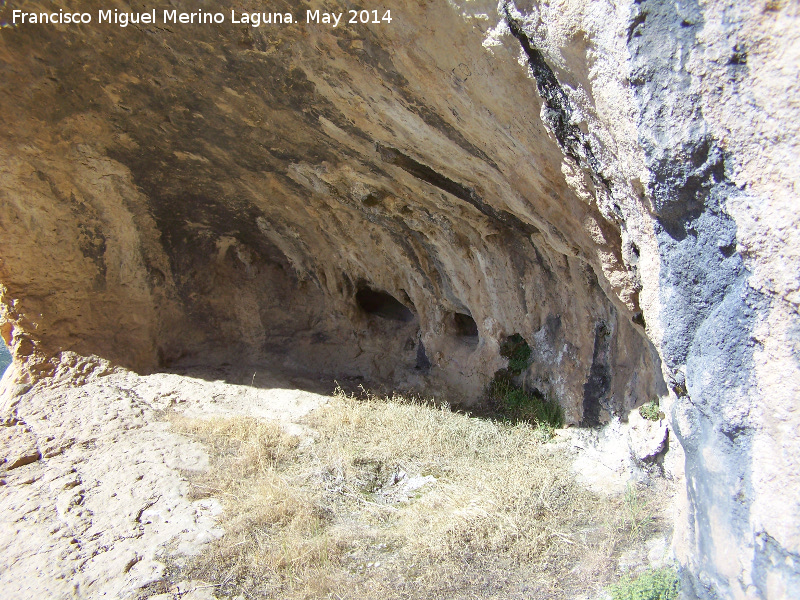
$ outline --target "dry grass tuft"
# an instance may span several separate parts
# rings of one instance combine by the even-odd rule
[[[278,425],[247,418],[201,420],[172,416],[175,429],[208,445],[214,463],[208,473],[191,478],[196,497],[213,496],[225,502],[224,536],[173,576],[214,582],[217,596],[242,595],[247,598],[558,598],[598,589],[614,575],[614,557],[620,546],[656,527],[658,522],[638,515],[633,525],[625,500],[600,498],[577,485],[570,473],[569,460],[556,445],[544,443],[533,427],[526,424],[511,425],[472,418],[426,402],[400,398],[354,397],[339,393],[327,406],[312,413],[305,423],[316,432],[313,442],[286,434]]]

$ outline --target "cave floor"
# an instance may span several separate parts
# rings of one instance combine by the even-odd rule
[[[74,356],[50,378],[26,390],[5,377],[0,398],[3,462],[0,466],[0,583],[6,598],[396,598],[594,598],[623,572],[668,560],[673,482],[632,469],[589,431],[562,430],[550,441],[530,426],[504,424],[472,417],[442,406],[365,394],[330,393],[332,382],[272,371],[240,363],[210,368],[186,364],[175,372],[142,376],[110,366],[102,360]]]

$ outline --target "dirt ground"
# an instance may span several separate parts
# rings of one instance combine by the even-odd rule
[[[621,443],[603,445],[603,432],[560,430],[552,440],[529,424],[511,424],[473,417],[436,402],[366,394],[316,393],[324,384],[267,374],[246,366],[142,376],[110,367],[101,360],[67,356],[53,378],[30,389],[12,385],[7,375],[0,400],[3,451],[0,535],[0,582],[8,598],[301,598],[597,598],[623,572],[668,562],[673,481],[636,467]]]

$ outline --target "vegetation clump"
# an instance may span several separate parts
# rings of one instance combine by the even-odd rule
[[[500,355],[509,360],[508,371],[513,375],[519,375],[528,368],[529,362],[531,355],[531,349],[527,342],[520,334],[516,333],[506,339],[500,346]]]
[[[549,400],[536,390],[527,391],[514,383],[508,372],[502,370],[497,372],[489,387],[489,403],[495,415],[512,422],[525,422],[535,425],[552,434],[553,430],[563,427],[564,418],[562,408],[557,402]]]
[[[508,360],[508,367],[497,371],[487,389],[487,400],[492,416],[514,423],[529,423],[535,426],[539,438],[549,439],[553,437],[555,429],[563,427],[563,410],[557,402],[547,399],[537,390],[527,391],[515,381],[528,368],[532,352],[528,343],[519,333],[507,337],[500,347],[500,355]]]
[[[209,471],[186,473],[196,499],[214,497],[225,505],[219,524],[226,534],[209,543],[202,554],[168,568],[169,581],[195,581],[211,587],[218,598],[345,598],[349,600],[419,598],[435,600],[478,596],[487,600],[510,597],[523,588],[530,600],[572,598],[577,593],[607,585],[613,575],[616,555],[633,540],[623,499],[596,495],[575,483],[567,456],[542,445],[541,429],[524,422],[492,421],[455,412],[445,405],[398,397],[352,396],[340,392],[290,433],[277,424],[245,417],[200,419],[171,415],[175,430],[207,446],[210,457]],[[517,413],[542,422],[554,419],[531,408],[531,397],[511,386],[497,385]]]
[[[652,421],[659,421],[665,417],[664,413],[660,411],[659,403],[658,400],[654,400],[639,407],[639,413],[644,419]]]
[[[657,570],[649,569],[634,579],[626,575],[620,582],[610,587],[609,590],[612,600],[676,600],[680,591],[680,580],[675,568],[663,568]]]
[[[639,493],[636,486],[629,484],[626,487],[624,495],[625,517],[625,528],[633,539],[640,538],[644,539],[650,531],[653,521],[653,514],[647,496]]]

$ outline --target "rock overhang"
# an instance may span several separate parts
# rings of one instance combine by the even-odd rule
[[[364,374],[379,382],[444,392],[474,403],[501,362],[495,351],[502,337],[519,331],[532,339],[550,318],[565,324],[538,352],[561,360],[538,363],[530,377],[562,400],[571,419],[580,420],[593,351],[584,342],[601,322],[636,331],[629,313],[638,311],[615,296],[597,260],[598,251],[620,262],[619,226],[604,219],[596,205],[577,198],[561,172],[562,154],[537,115],[540,102],[537,89],[513,60],[514,44],[500,49],[506,59],[491,59],[482,47],[483,33],[447,6],[407,12],[403,27],[321,28],[241,28],[230,24],[177,29],[152,25],[68,29],[55,36],[38,27],[7,31],[6,48],[11,54],[5,103],[20,113],[17,126],[6,132],[8,148],[18,148],[29,171],[13,174],[19,188],[35,187],[41,215],[64,224],[62,250],[80,288],[62,308],[44,300],[33,325],[8,313],[17,333],[47,354],[64,348],[96,353],[139,369],[153,369],[214,343],[248,352],[283,352],[333,374]],[[614,400],[607,385],[602,402],[619,411],[654,393],[659,374],[658,359],[642,333],[624,335],[615,351],[652,374]],[[402,332],[364,322],[357,300],[359,280],[401,301],[416,314],[416,329]],[[413,27],[434,18],[455,33],[451,47]],[[24,287],[14,279],[25,270],[21,255],[7,264],[10,300]],[[467,343],[448,320],[468,312],[477,332]],[[90,310],[97,331],[81,331],[75,316]],[[126,313],[124,319],[96,307],[110,301]],[[423,377],[417,367],[421,354],[432,364]],[[527,97],[523,103],[500,93],[502,87]],[[19,220],[33,209],[17,205]],[[21,249],[26,241],[7,239]]]

